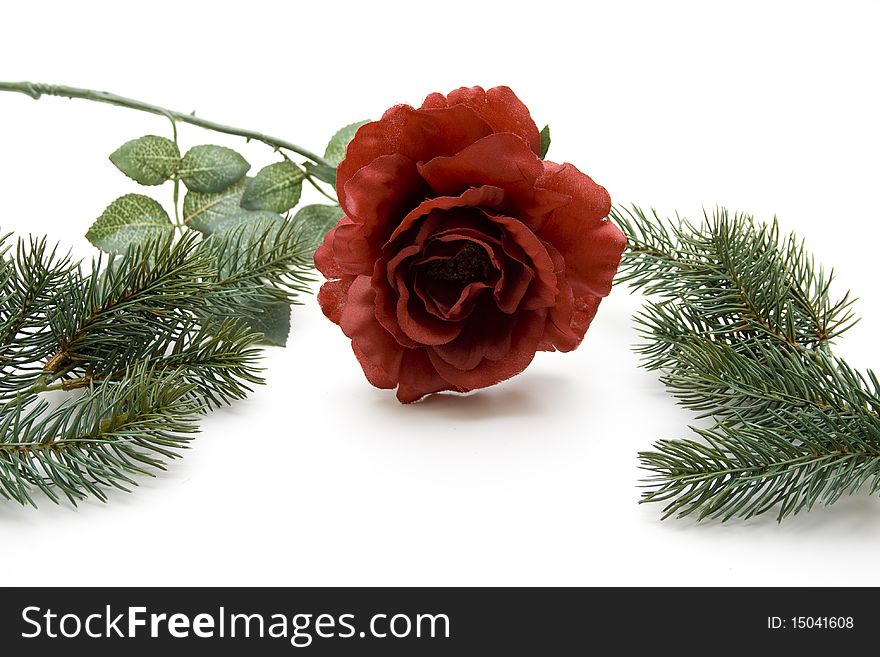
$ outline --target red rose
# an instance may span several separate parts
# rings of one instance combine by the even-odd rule
[[[447,96],[432,93],[418,110],[404,104],[390,108],[380,120],[361,127],[348,147],[346,158],[338,167],[337,191],[345,216],[327,236],[315,255],[315,265],[328,279],[317,297],[326,316],[343,328],[370,383],[381,388],[396,389],[400,402],[412,402],[432,392],[451,390],[463,392],[490,386],[524,371],[538,350],[570,351],[580,343],[603,297],[608,294],[626,241],[619,229],[605,219],[611,209],[608,192],[572,165],[541,161],[539,132],[526,107],[507,86],[485,90],[475,87],[458,89]]]

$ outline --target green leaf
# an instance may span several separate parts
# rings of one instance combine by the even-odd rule
[[[237,231],[235,239],[241,238],[240,247],[244,249],[268,232],[270,240],[287,222],[283,217],[273,212],[241,210],[237,213],[218,216],[204,234],[221,236],[232,231]],[[260,302],[254,307],[254,301],[247,302],[242,301],[242,311],[237,318],[252,331],[263,334],[262,344],[285,347],[290,330],[290,318],[291,304],[283,302]]]
[[[327,205],[315,204],[302,207],[295,215],[293,221],[299,225],[301,229],[302,244],[313,254],[323,240],[327,232],[337,224],[344,214],[340,206],[336,205]]]
[[[250,178],[244,178],[221,192],[213,193],[187,192],[183,202],[184,223],[192,228],[201,232],[210,232],[210,226],[219,218],[225,215],[243,212],[241,205],[241,199]]]
[[[159,185],[170,179],[180,164],[180,153],[176,143],[162,136],[148,135],[127,142],[110,155],[109,159],[115,166],[127,176],[140,184],[150,186]]]
[[[250,164],[239,154],[231,149],[214,145],[199,145],[190,149],[181,160],[179,174],[182,181],[190,191],[205,193],[213,193],[222,191],[243,178],[250,168]]]
[[[337,166],[345,157],[347,147],[357,131],[360,127],[370,122],[369,120],[365,120],[350,124],[342,128],[333,135],[328,144],[323,158]]]
[[[281,215],[267,211],[250,211],[242,210],[237,213],[222,215],[199,232],[206,235],[221,234],[241,228],[242,232],[250,237],[261,234],[270,228],[278,229],[286,220]]]
[[[286,161],[269,165],[261,170],[254,179],[250,181],[245,189],[241,202],[242,207],[249,210],[267,210],[273,212],[283,213],[295,206],[300,197],[304,175],[304,171],[294,163]]]
[[[336,183],[336,170],[335,168],[310,162],[306,162],[304,166],[308,174],[314,178],[318,179],[335,187]]]
[[[541,159],[544,159],[549,149],[551,142],[550,132],[549,125],[545,125],[540,134],[541,147],[540,156]]]
[[[129,245],[148,241],[172,234],[174,228],[168,215],[159,203],[149,197],[137,194],[128,194],[112,202],[88,230],[86,237],[93,245],[105,252],[119,254],[124,253]]]
[[[287,303],[269,303],[262,306],[251,316],[243,320],[248,327],[255,331],[263,334],[262,343],[277,346],[285,346],[290,332],[290,319],[291,305]]]
[[[244,223],[251,222],[259,226],[265,226],[266,222],[279,222],[284,219],[279,214],[267,211],[252,211],[241,208],[241,200],[249,179],[245,178],[223,191],[216,193],[208,193],[188,192],[185,197],[183,206],[184,212],[184,223],[193,229],[207,235],[224,232]]]

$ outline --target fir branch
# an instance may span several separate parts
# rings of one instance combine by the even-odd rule
[[[50,247],[45,238],[19,239],[14,247],[2,248],[4,240],[0,240],[0,347],[0,403],[7,401],[32,385],[40,375],[41,366],[36,363],[50,355],[56,344],[51,332],[45,330],[47,309],[58,296],[70,293],[68,282],[75,265],[67,255],[59,255],[57,246]]]
[[[776,219],[769,225],[761,224],[748,215],[731,215],[724,208],[705,216],[703,225],[696,226],[681,218],[664,224],[654,212],[652,220],[638,207],[613,209],[612,216],[630,240],[618,280],[646,293],[679,302],[690,310],[700,329],[716,338],[739,342],[750,337],[769,338],[795,345],[814,346],[838,337],[855,323],[848,294],[832,303],[828,293],[834,277],[833,272],[826,275],[794,235],[781,236]]]
[[[217,317],[210,304],[228,304],[247,292],[256,298],[267,283],[294,281],[301,256],[292,232],[284,232],[281,239],[261,235],[250,257],[233,260],[234,287],[217,270],[216,251],[203,247],[196,234],[186,234],[176,242],[162,237],[131,248],[122,256],[93,262],[90,271],[54,256],[41,240],[19,248],[16,260],[0,258],[0,326],[9,348],[0,383],[0,495],[24,504],[34,504],[33,489],[40,490],[56,502],[64,498],[74,503],[90,495],[104,500],[107,487],[128,488],[134,475],[162,465],[160,457],[171,458],[190,439],[198,414],[244,397],[254,384],[259,384],[257,334],[238,319]],[[57,389],[78,395],[53,408],[41,397],[41,393]],[[257,260],[263,255],[272,256],[263,269]],[[293,284],[282,293],[293,296]],[[227,250],[239,243],[224,243]]]
[[[17,357],[38,358],[51,342],[51,338],[39,330],[43,327],[43,309],[74,266],[68,256],[59,256],[57,246],[50,248],[45,238],[18,240],[12,256],[7,259],[7,249],[3,252],[4,275],[0,287],[0,361],[13,360],[13,353]]]
[[[215,322],[194,323],[178,331],[177,335],[158,337],[147,352],[132,366],[149,365],[153,372],[164,376],[170,374],[179,375],[185,383],[192,386],[193,393],[208,411],[243,398],[252,390],[249,384],[261,384],[265,381],[257,375],[260,352],[255,345],[260,336],[238,321],[228,319]],[[127,370],[107,373],[101,373],[91,370],[76,378],[67,378],[56,384],[46,386],[45,390],[72,390],[91,387],[102,382],[124,380],[128,374]]]
[[[628,210],[615,209],[614,216],[629,240],[619,279],[660,299],[648,303],[636,318],[646,342],[638,347],[647,368],[661,371],[661,379],[681,404],[715,421],[709,429],[693,429],[705,443],[688,440],[664,440],[640,455],[642,466],[650,472],[643,501],[666,501],[665,516],[695,514],[700,518],[750,517],[777,507],[779,520],[820,503],[829,504],[865,484],[872,494],[880,488],[880,383],[872,372],[860,373],[830,353],[830,342],[855,323],[848,294],[833,302],[828,292],[834,275],[826,275],[793,235],[782,236],[775,221],[767,227],[744,215],[732,215],[720,209],[698,226],[679,218],[667,223],[636,208]]]
[[[696,514],[699,519],[714,518],[751,517],[776,508],[778,520],[813,507],[817,503],[832,504],[845,494],[853,494],[865,485],[871,495],[880,491],[880,428],[874,422],[868,437],[862,438],[851,432],[853,427],[848,424],[838,425],[835,418],[812,412],[779,419],[781,425],[770,429],[758,424],[746,423],[734,427],[723,423],[710,430],[693,429],[707,444],[686,440],[659,441],[653,451],[639,453],[643,467],[652,473],[645,481],[650,489],[643,497],[643,502],[666,502],[664,517]],[[831,431],[823,440],[815,440],[822,430]]]
[[[205,280],[213,276],[213,269],[207,257],[196,249],[197,239],[192,235],[186,235],[176,242],[172,242],[170,237],[157,239],[130,248],[124,256],[111,258],[105,267],[99,260],[93,263],[91,276],[76,275],[76,281],[49,320],[58,349],[45,366],[47,373],[56,374],[69,364],[113,372],[135,361],[150,348],[157,336],[173,336],[182,322],[191,318],[205,306],[205,297],[213,287]]]
[[[196,428],[195,419],[202,408],[192,393],[193,385],[185,382],[179,374],[157,377],[156,373],[145,367],[133,369],[121,383],[105,382],[85,395],[68,401],[53,409],[43,400],[26,409],[21,404],[4,406],[0,411],[0,495],[23,504],[36,505],[30,490],[34,486],[56,502],[64,497],[74,504],[90,495],[105,501],[107,488],[127,489],[136,482],[130,476],[163,468],[163,458],[175,458],[180,449],[185,448]]]
[[[235,300],[235,312],[238,317],[263,303],[281,302],[297,303],[296,294],[310,291],[308,285],[314,280],[311,274],[313,266],[311,252],[302,238],[302,227],[286,219],[281,225],[255,229],[250,226],[244,226],[219,235],[213,235],[202,243],[201,250],[207,254],[216,267],[211,282],[214,287],[208,299],[212,312],[219,315],[228,314],[228,303],[231,298]]]
[[[702,413],[701,417],[710,417],[728,422],[760,422],[766,425],[776,420],[774,413],[817,411],[837,414],[864,423],[873,421],[880,411],[880,386],[872,371],[862,374],[840,359],[819,350],[807,353],[758,344],[742,346],[738,349],[694,336],[689,342],[678,344],[676,367],[665,369],[660,379],[683,406]]]

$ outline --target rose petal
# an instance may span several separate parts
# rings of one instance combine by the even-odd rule
[[[406,282],[398,281],[397,291],[399,296],[396,307],[396,318],[400,328],[406,336],[419,345],[443,345],[455,339],[460,334],[463,327],[461,323],[443,320],[427,312],[419,299],[411,299],[411,295]]]
[[[509,133],[488,135],[451,156],[438,156],[419,164],[419,172],[437,194],[456,195],[470,187],[478,185],[492,185],[500,187],[506,191],[512,190],[532,192],[538,177],[544,172],[541,162],[522,140]]]
[[[501,226],[504,232],[502,245],[509,256],[514,256],[515,252],[512,247],[511,242],[525,253],[528,259],[524,264],[530,267],[535,276],[534,280],[522,302],[522,308],[529,310],[553,306],[558,290],[553,261],[544,244],[528,227],[516,219],[500,215],[487,214],[491,220]]]
[[[516,311],[534,279],[534,271],[529,267],[509,258],[504,268],[503,275],[495,286],[494,294],[499,310],[506,313],[511,314]]]
[[[381,389],[394,389],[397,385],[397,380],[391,376],[381,367],[368,358],[357,342],[353,341],[351,343],[352,349],[368,381],[374,386]]]
[[[412,282],[408,260],[421,252],[420,245],[411,245],[401,249],[396,256],[386,263],[381,259],[377,262],[372,276],[371,285],[375,295],[375,315],[377,320],[402,346],[409,347],[433,344],[443,344],[457,337],[461,330],[461,326],[429,313],[418,296],[412,297],[409,287]]]
[[[571,327],[574,332],[582,337],[588,329],[597,312],[598,307],[602,299],[601,297],[589,295],[574,298],[574,311],[572,315]]]
[[[547,250],[553,260],[558,283],[559,291],[554,305],[549,311],[544,333],[539,349],[546,351],[558,350],[564,352],[574,350],[583,337],[585,329],[579,332],[573,328],[572,324],[574,312],[574,296],[565,274],[565,262],[560,253],[553,246],[548,246]]]
[[[517,317],[502,313],[496,308],[490,305],[485,305],[476,310],[468,319],[467,327],[457,339],[447,344],[434,346],[432,352],[447,364],[459,370],[471,370],[478,366],[485,359],[496,361],[506,357],[511,347],[512,331],[517,322]],[[437,361],[432,356],[432,362]]]
[[[421,107],[435,109],[460,104],[470,107],[491,126],[494,132],[508,132],[516,134],[527,142],[535,154],[540,154],[541,143],[538,129],[530,114],[528,109],[509,87],[503,86],[491,88],[487,91],[478,86],[468,88],[462,87],[445,96],[437,93],[430,94]]]
[[[524,311],[518,314],[514,329],[507,334],[510,338],[510,349],[503,357],[497,360],[484,359],[474,368],[467,370],[457,368],[446,361],[438,352],[438,346],[429,350],[428,354],[438,373],[451,384],[462,390],[470,390],[487,387],[516,375],[523,371],[533,359],[544,330],[547,312],[545,308],[537,311]]]
[[[389,241],[395,240],[401,234],[414,226],[416,222],[434,211],[450,210],[454,208],[475,207],[482,207],[493,208],[499,206],[504,200],[504,191],[498,187],[486,185],[468,189],[460,194],[452,196],[441,196],[432,198],[422,202],[403,219],[390,236]]]
[[[415,347],[420,346],[402,331],[397,316],[397,304],[399,297],[396,287],[396,269],[406,260],[419,254],[422,248],[417,245],[409,245],[401,250],[395,257],[388,261],[383,257],[376,262],[371,279],[371,286],[375,295],[375,313],[377,321],[404,347]]]
[[[401,248],[386,264],[383,258],[379,260],[373,274],[373,283],[375,290],[385,286],[381,280],[384,268],[384,277],[388,285],[392,286],[396,286],[397,278],[397,271],[398,267],[406,267],[410,264],[406,262],[422,253],[422,246],[419,242]]]
[[[490,284],[480,281],[475,281],[464,286],[455,296],[456,292],[452,292],[453,299],[446,299],[442,298],[449,295],[443,293],[443,282],[433,281],[426,284],[422,284],[421,277],[416,277],[414,285],[414,291],[422,300],[428,312],[442,319],[453,321],[461,321],[469,316],[483,291],[492,287]]]
[[[357,344],[356,354],[373,367],[378,367],[392,379],[398,379],[404,349],[395,339],[377,320],[375,314],[375,294],[370,285],[370,278],[366,276],[358,276],[353,280],[349,289],[346,301],[343,306],[339,324],[345,334]],[[366,374],[368,368],[364,367]]]
[[[416,161],[429,159],[439,155],[450,155],[459,151],[475,141],[492,133],[491,127],[472,109],[464,105],[447,108],[417,110],[407,105],[399,105],[388,109],[379,121],[369,123],[359,128],[349,145],[344,159],[337,167],[337,193],[344,210],[349,214],[343,191],[347,183],[357,171],[377,158],[388,154],[400,154]]]
[[[314,257],[314,263],[316,268],[328,279],[335,279],[340,278],[344,275],[333,255],[333,247],[336,231],[341,226],[353,223],[348,217],[343,216],[335,227],[331,228],[325,236],[321,244],[316,251]]]
[[[410,349],[405,352],[400,370],[397,397],[401,403],[411,403],[431,393],[458,389],[441,377],[430,361],[425,349]]]
[[[537,231],[551,212],[569,202],[568,196],[555,191],[536,187],[537,180],[544,170],[541,162],[524,141],[509,133],[500,133],[483,138],[452,156],[434,158],[426,162],[418,162],[418,171],[435,193],[445,195],[457,195],[471,187],[479,185],[490,185],[504,189],[505,197],[501,208],[511,212]]]
[[[413,273],[412,286],[417,296],[422,300],[427,311],[443,320],[452,321],[460,321],[469,315],[477,298],[481,295],[483,290],[493,287],[502,274],[503,257],[498,240],[469,228],[457,228],[436,233],[427,241],[422,257],[413,264]],[[473,245],[484,253],[491,268],[487,270],[485,275],[476,280],[458,282],[431,280],[424,266],[434,262],[449,261],[458,256],[466,245]]]
[[[544,162],[544,173],[538,181],[538,185],[571,196],[570,203],[553,211],[538,233],[541,238],[551,243],[564,257],[566,264],[566,275],[575,296],[606,296],[610,291],[613,278],[617,270],[627,240],[612,222],[603,220],[610,213],[611,201],[607,191],[571,164],[560,165],[552,162]]]
[[[424,190],[413,161],[399,154],[381,156],[360,169],[344,187],[345,208],[351,223],[338,226],[333,239],[333,256],[339,268],[350,275],[369,274],[382,246],[399,222],[398,217],[403,217],[423,196]]]
[[[354,279],[353,277],[345,277],[341,279],[328,281],[322,285],[318,293],[318,301],[323,313],[332,321],[337,324],[341,322],[342,309],[345,303],[349,289]]]

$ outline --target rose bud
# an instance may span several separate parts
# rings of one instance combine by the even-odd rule
[[[620,230],[606,219],[612,205],[607,191],[572,165],[540,160],[540,134],[526,107],[508,87],[459,89],[446,96],[431,93],[419,109],[399,104],[357,131],[337,172],[337,193],[345,216],[326,236],[315,256],[315,265],[328,279],[318,294],[322,311],[351,339],[353,350],[371,384],[380,388],[397,389],[398,400],[407,403],[439,390],[464,392],[490,386],[524,371],[538,351],[571,351],[577,347],[596,313],[600,301],[610,290],[626,241]]]

